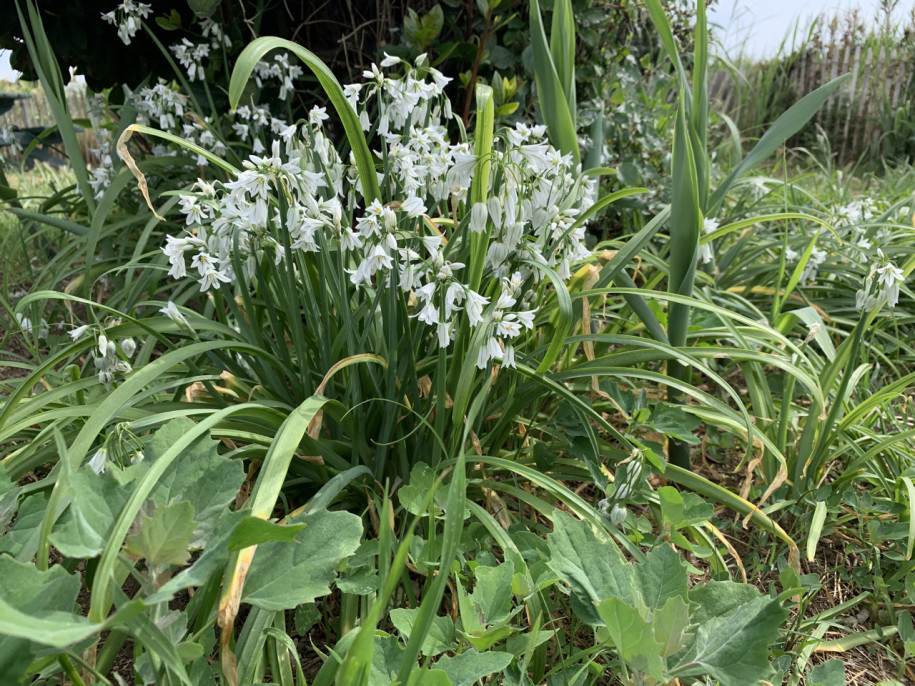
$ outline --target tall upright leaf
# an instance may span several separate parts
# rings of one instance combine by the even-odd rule
[[[575,75],[575,60],[576,44],[574,15],[572,9],[571,0],[556,0],[553,12],[550,39],[550,54],[560,82],[572,120],[573,126],[577,126],[577,105]]]
[[[546,124],[549,136],[554,145],[564,154],[571,154],[576,165],[581,161],[574,121],[564,87],[556,68],[543,25],[538,0],[531,0],[530,17],[531,42],[534,59],[535,80],[541,113]]]
[[[696,164],[693,147],[687,128],[684,103],[681,97],[675,126],[673,160],[673,181],[670,228],[670,266],[668,290],[679,295],[691,296],[695,277],[700,226],[702,222]],[[668,341],[675,347],[685,347],[689,323],[690,309],[688,304],[671,302],[668,321]],[[669,444],[669,458],[672,463],[688,469],[690,462],[688,445],[672,438]],[[689,368],[677,361],[670,361],[667,374],[674,379],[686,381],[690,374]],[[668,391],[668,397],[673,402],[683,402],[682,393],[671,386]]]

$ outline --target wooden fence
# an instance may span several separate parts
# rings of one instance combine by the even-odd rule
[[[825,130],[832,151],[841,163],[857,161],[861,156],[910,155],[915,151],[915,107],[913,103],[913,53],[905,48],[882,45],[838,45],[834,44],[806,50],[772,63],[762,63],[739,69],[714,71],[710,80],[710,95],[713,106],[733,119],[741,131],[757,138],[775,118],[800,98],[838,76],[848,73],[850,77],[826,103],[813,120]],[[814,140],[814,126],[809,126],[788,144],[809,146]]]
[[[0,128],[22,129],[34,127],[48,127],[56,124],[46,96],[42,90],[38,89],[31,93],[30,97],[16,100],[10,110],[0,116]],[[83,119],[85,123],[93,119],[90,110],[85,88],[78,85],[70,85],[66,90],[70,114],[73,119]],[[91,164],[97,163],[97,157],[91,150],[98,147],[97,137],[91,126],[83,126],[78,130],[77,137],[84,160]],[[18,164],[21,160],[21,154],[8,146],[0,149],[0,154]],[[62,143],[48,152],[66,161]]]

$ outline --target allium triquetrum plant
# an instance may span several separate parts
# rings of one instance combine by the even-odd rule
[[[193,279],[200,291],[212,295],[215,315],[242,340],[263,350],[263,357],[223,360],[236,379],[258,379],[258,392],[278,402],[296,404],[318,390],[347,406],[356,434],[334,459],[369,466],[378,477],[407,473],[416,459],[436,462],[441,456],[440,439],[451,454],[457,448],[471,396],[492,385],[480,419],[498,412],[518,378],[507,369],[548,369],[561,350],[572,312],[565,285],[575,265],[591,257],[584,245],[584,216],[593,181],[576,175],[571,159],[549,146],[542,127],[523,125],[493,133],[491,92],[480,87],[475,142],[450,141],[445,125],[451,108],[441,92],[448,80],[421,58],[400,76],[401,61],[391,57],[366,74],[366,83],[328,90],[347,131],[355,165],[340,157],[324,132],[325,111],[315,108],[304,126],[293,128],[265,154],[251,157],[232,181],[200,182],[180,199],[187,229],[168,237],[165,249],[175,279]],[[264,40],[249,47],[237,66],[231,92],[237,97],[253,58],[281,43]],[[355,360],[374,363],[337,372],[331,384],[321,380]],[[488,433],[476,427],[481,449],[489,450]],[[370,128],[374,159],[361,129]],[[370,107],[378,114],[372,126],[364,113]]]

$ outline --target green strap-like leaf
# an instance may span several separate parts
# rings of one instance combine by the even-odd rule
[[[845,74],[827,83],[804,97],[780,116],[766,132],[751,151],[716,190],[708,203],[708,216],[715,216],[727,192],[734,181],[769,157],[775,150],[807,124],[814,115],[850,76]]]
[[[474,150],[476,165],[470,191],[471,205],[486,202],[491,170],[494,134],[494,100],[492,87],[477,83],[475,88],[476,104],[476,137]],[[479,290],[485,263],[489,240],[489,230],[470,235],[471,250],[469,284],[470,288],[475,291]]]
[[[550,51],[552,60],[561,84],[572,120],[573,126],[576,126],[577,104],[575,77],[575,52],[576,48],[575,23],[571,0],[557,0],[554,5],[550,38]]]
[[[41,223],[67,232],[77,236],[83,236],[89,233],[88,227],[69,220],[39,212],[31,211],[19,208],[6,208],[6,210],[23,219],[27,219]]]

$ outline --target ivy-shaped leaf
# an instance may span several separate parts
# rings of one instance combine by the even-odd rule
[[[471,686],[481,679],[504,670],[512,661],[511,653],[490,651],[480,653],[480,652],[469,650],[452,657],[442,657],[433,665],[435,669],[445,671],[453,686]]]
[[[193,506],[186,502],[180,502],[165,506],[156,506],[151,517],[141,513],[138,531],[126,538],[126,552],[131,556],[138,559],[145,559],[148,565],[185,565],[190,558],[189,547],[195,526]]]
[[[713,618],[698,627],[694,643],[681,655],[678,665],[669,672],[673,676],[693,676],[708,675],[718,680],[722,686],[746,686],[770,680],[774,672],[769,662],[769,644],[778,639],[780,628],[788,614],[775,600],[762,596],[738,606],[727,615]]]
[[[335,570],[340,561],[354,553],[359,546],[363,529],[361,519],[350,513],[320,510],[290,519],[291,524],[305,524],[305,528],[296,535],[293,543],[272,542],[258,546],[244,586],[243,601],[266,610],[277,610],[291,609],[303,603],[312,602],[316,598],[330,593],[330,584],[335,576]]]
[[[217,452],[218,442],[203,435],[166,469],[149,497],[160,506],[186,500],[194,509],[197,524],[190,545],[192,549],[201,548],[215,529],[216,523],[235,498],[245,477],[241,462],[223,457]],[[162,426],[147,445],[145,451],[146,458],[137,467],[153,462],[194,425],[189,419],[176,419]]]
[[[603,622],[595,608],[595,604],[610,598],[617,598],[633,607],[637,604],[638,592],[633,566],[626,561],[614,543],[608,539],[603,541],[598,538],[589,524],[557,509],[554,518],[554,530],[547,538],[550,551],[549,567],[572,588],[573,598],[577,598],[575,609],[582,620],[593,626],[601,626]]]
[[[119,516],[131,493],[130,488],[119,482],[111,470],[99,475],[87,468],[78,470],[71,478],[72,502],[55,526],[49,541],[64,555],[73,558],[91,558],[100,555]]]
[[[662,647],[655,638],[651,622],[647,621],[638,610],[615,598],[608,598],[597,605],[598,612],[621,659],[634,669],[649,675],[657,681],[662,681],[665,663],[661,657]]]

